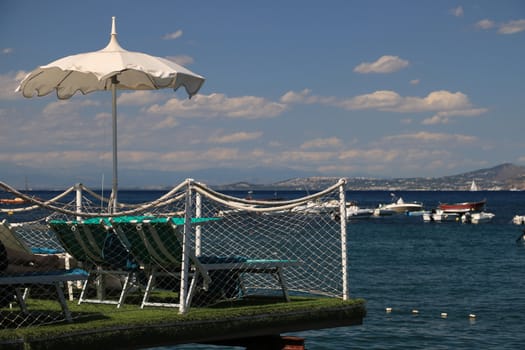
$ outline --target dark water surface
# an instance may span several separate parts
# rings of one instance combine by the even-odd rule
[[[298,333],[292,334],[306,338],[306,348],[310,350],[325,349],[525,349],[525,244],[515,242],[523,228],[510,223],[514,215],[525,215],[525,192],[397,192],[407,201],[422,201],[428,210],[443,202],[457,202],[487,199],[486,210],[497,215],[492,222],[476,225],[456,223],[424,223],[421,217],[403,217],[355,222],[348,224],[351,296],[367,299],[367,313],[363,325]],[[389,191],[364,192],[348,192],[348,199],[357,200],[362,207],[374,207],[379,203],[389,201]],[[233,349],[214,346],[184,345],[164,349]],[[393,308],[389,314],[385,308]],[[440,313],[447,313],[444,319]]]
[[[363,325],[298,333],[292,335],[306,337],[306,348],[310,350],[325,349],[525,349],[525,243],[515,241],[524,228],[511,223],[513,215],[525,215],[525,192],[437,192],[415,191],[411,192],[396,192],[406,201],[422,201],[427,209],[433,209],[440,202],[457,202],[487,199],[486,210],[496,215],[492,222],[476,225],[455,222],[439,223],[424,223],[421,217],[409,217],[385,218],[348,223],[350,269],[349,274],[351,296],[367,299],[367,313]],[[356,200],[362,207],[375,207],[390,200],[390,193],[385,191],[349,191],[347,200]],[[118,200],[125,202],[141,202],[157,198],[164,193],[145,191],[121,191]],[[255,198],[268,198],[273,196],[292,198],[303,196],[305,192],[253,193]],[[233,349],[230,347],[220,347],[189,344],[157,349]],[[244,198],[245,192],[230,192],[234,195]],[[385,308],[393,309],[389,314]],[[444,319],[440,313],[447,313]]]

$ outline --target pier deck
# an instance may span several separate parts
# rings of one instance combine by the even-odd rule
[[[54,349],[126,349],[173,345],[189,343],[226,344],[252,348],[253,340],[270,340],[281,334],[316,329],[357,325],[361,324],[366,314],[365,300],[359,299],[344,301],[333,298],[296,298],[287,304],[274,299],[247,300],[202,308],[195,308],[185,315],[179,315],[176,310],[163,308],[140,309],[135,305],[126,305],[118,311],[111,305],[83,305],[70,304],[71,311],[75,319],[74,323],[66,323],[24,328],[0,330],[0,349]],[[36,314],[59,312],[54,302],[37,301],[37,305],[31,305],[30,310]],[[1,312],[18,312],[14,310]]]

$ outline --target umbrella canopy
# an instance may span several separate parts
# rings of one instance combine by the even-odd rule
[[[106,90],[112,90],[113,106],[113,176],[112,193],[110,201],[110,210],[115,211],[116,207],[118,186],[117,163],[117,117],[116,90],[149,90],[165,88],[172,88],[176,90],[183,85],[190,98],[198,92],[204,82],[204,78],[169,60],[139,52],[127,51],[120,46],[117,40],[115,17],[112,17],[112,28],[110,41],[106,47],[101,50],[64,57],[46,65],[38,67],[24,78],[16,91],[20,92],[26,97],[33,97],[36,91],[37,96],[45,96],[55,90],[59,99],[68,99],[78,91],[85,94],[95,91]]]

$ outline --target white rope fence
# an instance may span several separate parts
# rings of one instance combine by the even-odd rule
[[[115,313],[123,308],[156,306],[177,307],[180,313],[184,313],[195,307],[258,297],[292,299],[324,296],[349,299],[347,252],[345,180],[342,179],[325,190],[300,198],[257,200],[237,197],[216,191],[201,183],[188,179],[156,199],[138,203],[117,203],[118,213],[108,213],[107,200],[100,194],[79,183],[48,199],[41,199],[21,192],[0,181],[0,192],[21,199],[20,204],[0,205],[0,219],[17,240],[34,252],[56,254],[68,254],[73,257],[72,266],[78,266],[90,272],[90,279],[82,292],[84,300],[97,300],[102,303],[113,297],[118,300]],[[63,316],[57,313],[36,317],[31,313],[22,320],[14,298],[7,306],[0,307],[0,328],[23,327],[62,320]],[[77,301],[80,296],[82,284],[69,285],[68,291]],[[92,279],[93,271],[110,271]],[[60,225],[65,225],[66,231],[59,231]],[[73,313],[73,318],[83,315]]]

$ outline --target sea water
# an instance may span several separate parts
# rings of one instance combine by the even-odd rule
[[[351,222],[348,226],[350,274],[349,279],[351,297],[367,299],[367,313],[362,325],[346,327],[298,332],[290,335],[304,337],[306,348],[310,350],[331,349],[525,349],[525,243],[515,241],[524,228],[511,223],[513,215],[525,215],[525,192],[448,192],[404,191],[395,193],[406,201],[421,201],[428,210],[434,208],[441,202],[460,202],[487,199],[486,211],[496,214],[492,222],[475,225],[457,222],[425,223],[421,217],[397,217]],[[347,200],[356,200],[361,207],[373,207],[389,201],[390,193],[383,191],[348,191]],[[239,348],[190,344],[156,349],[184,350],[241,349]],[[279,193],[279,196],[294,197],[299,193]]]
[[[367,313],[362,325],[356,326],[298,332],[289,335],[304,337],[308,350],[330,349],[525,349],[525,242],[516,240],[525,227],[512,224],[513,215],[525,215],[525,191],[457,192],[404,191],[395,193],[406,201],[421,201],[427,210],[434,208],[441,202],[455,202],[487,200],[486,211],[496,214],[492,222],[475,225],[457,222],[425,223],[421,217],[397,216],[349,223],[347,228],[349,243],[349,280],[351,297],[367,299]],[[390,191],[348,191],[347,200],[357,201],[360,206],[372,208],[390,201]],[[150,191],[121,191],[118,199],[124,202],[143,202],[158,198],[164,192]],[[241,348],[189,344],[177,346],[155,348],[155,350],[186,350],[239,349]],[[256,198],[282,197],[293,198],[304,196],[305,192],[256,192],[252,194]],[[228,194],[244,197],[247,192],[229,192]],[[42,199],[52,196],[42,193]]]

